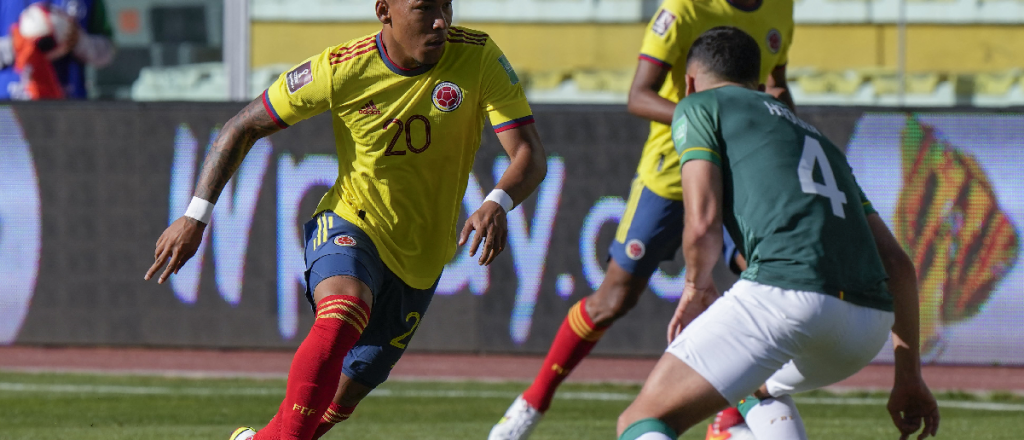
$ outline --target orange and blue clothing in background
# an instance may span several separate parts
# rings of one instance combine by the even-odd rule
[[[82,30],[87,33],[111,37],[113,33],[108,20],[103,0],[51,0],[42,2],[30,0],[3,0],[0,4],[0,39],[10,38],[10,28],[17,24],[21,13],[25,8],[34,3],[48,3],[61,9],[75,20]],[[67,98],[78,99],[87,98],[86,81],[86,65],[71,53],[52,62],[55,72]],[[13,65],[5,66],[0,63],[0,100],[24,99],[25,79],[15,69]]]

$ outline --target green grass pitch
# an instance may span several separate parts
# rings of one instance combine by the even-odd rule
[[[260,426],[272,416],[283,395],[283,380],[203,379],[75,375],[0,373],[0,440],[226,439],[233,429],[242,425]],[[329,433],[325,439],[485,439],[489,429],[525,385],[514,383],[432,382],[389,382],[365,400],[352,417]],[[532,439],[614,439],[614,421],[638,390],[638,386],[566,384]],[[798,403],[812,439],[895,439],[899,437],[884,409],[884,394],[837,395],[820,392],[798,395]],[[1024,428],[1024,398],[999,394],[982,398],[965,394],[940,394],[943,403],[940,439],[1018,439]],[[704,439],[704,424],[680,437],[684,439]]]

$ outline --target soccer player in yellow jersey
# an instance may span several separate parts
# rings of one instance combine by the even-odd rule
[[[647,27],[640,53],[638,67],[629,93],[628,108],[631,113],[651,121],[651,129],[643,151],[624,214],[609,249],[609,265],[604,279],[598,290],[573,306],[558,332],[541,368],[530,387],[515,401],[491,432],[489,440],[522,440],[527,438],[549,406],[558,386],[593,348],[610,325],[634,306],[660,262],[674,257],[681,245],[683,209],[679,158],[674,148],[670,126],[676,105],[685,95],[685,59],[692,43],[707,30],[724,25],[737,27],[754,38],[761,48],[760,80],[767,85],[768,91],[793,108],[793,103],[786,89],[785,70],[793,34],[793,0],[664,0]],[[727,235],[725,259],[737,273],[746,265]]]
[[[376,0],[375,9],[383,30],[322,51],[281,76],[265,93],[226,123],[206,158],[193,200],[185,215],[170,225],[157,242],[155,260],[145,278],[151,278],[166,265],[158,281],[163,282],[195,253],[220,192],[256,140],[322,112],[332,113],[339,170],[335,185],[323,196],[313,219],[304,226],[307,297],[317,315],[313,327],[297,351],[290,370],[285,398],[273,420],[263,429],[240,428],[231,435],[231,440],[317,439],[335,424],[347,418],[361,399],[384,380],[403,353],[427,309],[443,268],[456,252],[457,222],[485,118],[489,118],[512,163],[479,209],[468,218],[457,241],[466,244],[472,232],[471,255],[480,250],[480,264],[490,264],[506,245],[506,212],[529,196],[544,178],[547,163],[522,86],[505,56],[485,33],[451,26],[452,0]]]

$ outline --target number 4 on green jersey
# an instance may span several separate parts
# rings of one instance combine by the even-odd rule
[[[797,173],[804,193],[820,195],[830,199],[833,215],[842,218],[846,218],[843,205],[847,203],[847,197],[838,187],[833,171],[819,140],[806,135]],[[817,183],[813,178],[813,171],[816,163],[820,168],[824,184]]]
[[[866,216],[874,212],[856,181],[844,154],[814,127],[799,118],[783,104],[767,94],[735,86],[723,86],[687,96],[677,107],[672,126],[676,149],[683,164],[692,160],[707,160],[721,167],[723,183],[723,222],[749,263],[741,278],[786,289],[825,293],[864,306],[891,311],[892,301],[885,282],[886,276]]]

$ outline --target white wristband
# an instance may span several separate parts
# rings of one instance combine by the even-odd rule
[[[197,197],[193,197],[184,215],[184,216],[192,218],[204,224],[209,224],[213,212],[214,204]]]
[[[505,212],[511,211],[514,207],[514,203],[512,199],[504,190],[499,189],[495,189],[485,198],[485,202],[490,201],[494,202],[498,204],[503,208]]]

